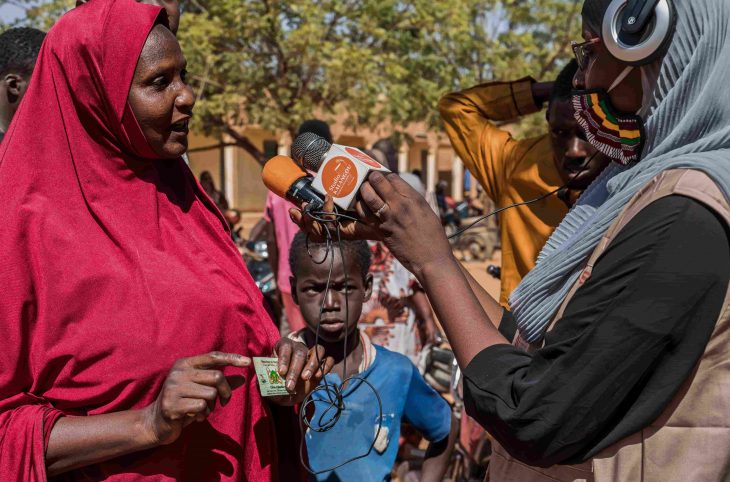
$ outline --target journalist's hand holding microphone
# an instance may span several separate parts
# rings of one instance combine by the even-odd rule
[[[346,218],[339,218],[340,236],[344,239],[363,239],[383,241],[403,265],[418,277],[427,262],[436,262],[453,257],[449,244],[440,221],[423,197],[396,174],[383,174],[379,172],[373,172],[361,187],[359,194],[361,199],[356,205],[359,221]],[[302,210],[291,209],[290,213],[294,222],[311,235],[319,239],[325,237],[328,229],[332,237],[336,236],[333,226],[319,222],[316,218],[335,220],[334,216],[328,215],[314,217],[304,214]],[[334,209],[331,199],[327,199],[322,212],[332,213]]]
[[[374,171],[360,189],[361,202],[357,206],[358,213],[367,226],[374,231],[401,263],[410,271],[420,278],[429,265],[436,265],[450,262],[455,263],[451,248],[439,219],[423,197],[396,174],[385,175]]]

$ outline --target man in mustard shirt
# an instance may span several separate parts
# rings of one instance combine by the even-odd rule
[[[571,204],[610,161],[595,150],[584,138],[573,115],[571,104],[572,80],[578,66],[573,60],[560,74],[555,82],[540,83],[528,78],[510,82],[496,82],[479,85],[463,91],[449,94],[441,99],[439,109],[448,135],[455,150],[471,173],[481,184],[498,208],[538,198],[567,185],[567,189],[534,204],[512,208],[501,214],[502,264],[500,303],[507,308],[509,295],[527,273],[534,267],[537,256],[550,235],[567,213]],[[494,122],[503,123],[540,110],[546,100],[550,102],[546,114],[549,133],[522,140],[515,140],[510,133],[496,126]]]

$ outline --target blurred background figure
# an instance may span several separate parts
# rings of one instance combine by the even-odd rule
[[[46,34],[39,30],[32,28],[12,28],[0,34],[0,144],[5,135],[27,89],[33,72],[40,49]]]
[[[300,311],[292,297],[290,279],[292,275],[289,262],[289,248],[299,228],[290,218],[289,209],[294,207],[292,204],[268,191],[263,219],[266,224],[258,224],[252,232],[252,240],[254,234],[258,236],[263,232],[267,232],[269,244],[268,249],[269,262],[274,271],[285,318],[280,324],[282,333],[301,330],[306,326]],[[298,129],[297,136],[307,132],[312,132],[332,143],[333,139],[329,125],[325,122],[314,118],[303,122]]]
[[[369,242],[372,255],[370,272],[373,276],[373,295],[364,305],[360,328],[377,344],[408,357],[417,364],[423,346],[438,344],[441,338],[430,304],[424,292],[413,275],[399,262],[381,242]],[[397,149],[391,139],[381,139],[374,144],[372,149],[366,152],[393,172],[398,173]],[[398,174],[422,194],[425,194],[425,188],[419,178],[411,173]]]
[[[455,201],[448,193],[448,183],[441,179],[437,184],[435,190],[435,196],[440,217],[444,226],[450,227],[452,232],[460,227],[460,218],[456,212],[457,203]]]
[[[241,221],[241,214],[240,210],[236,209],[228,209],[223,213],[225,218],[229,225],[231,232],[232,239],[233,239],[237,246],[241,246],[245,241],[242,233],[243,227],[238,225]]]
[[[229,209],[229,205],[228,201],[223,193],[217,189],[213,180],[211,173],[207,171],[203,171],[200,176],[200,182],[201,186],[208,195],[211,198],[222,213],[226,213]]]

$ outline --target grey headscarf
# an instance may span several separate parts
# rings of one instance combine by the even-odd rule
[[[730,100],[728,94],[730,74],[730,0],[673,0],[678,19],[675,34],[666,56],[654,66],[642,67],[642,77],[656,79],[645,97],[646,141],[642,160],[633,166],[622,167],[612,163],[585,192],[548,241],[538,257],[537,264],[510,296],[510,302],[522,336],[529,342],[539,341],[544,335],[548,323],[578,277],[582,266],[609,227],[632,197],[655,176],[666,169],[691,168],[705,172],[718,184],[726,198],[730,200]],[[584,7],[584,21],[590,29],[600,32],[600,21],[610,0],[587,0]]]

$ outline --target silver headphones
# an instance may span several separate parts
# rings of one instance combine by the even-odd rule
[[[610,54],[619,61],[631,65],[638,66],[650,64],[666,52],[671,42],[676,24],[676,14],[671,0],[613,0],[608,7],[604,15],[602,27],[602,40]]]

